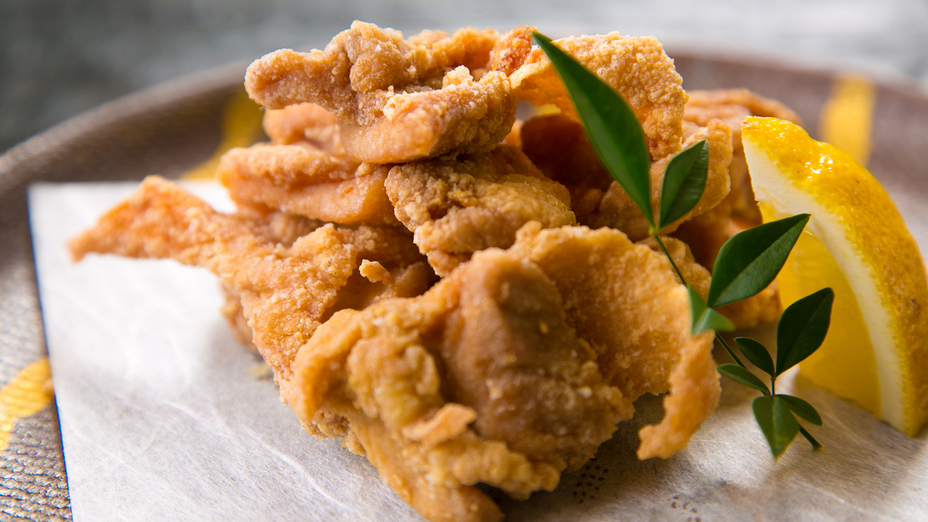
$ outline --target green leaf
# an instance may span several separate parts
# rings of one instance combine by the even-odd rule
[[[779,375],[800,362],[816,351],[821,345],[829,329],[834,293],[831,288],[824,288],[795,302],[784,311],[779,322],[777,332],[777,354],[776,375]]]
[[[740,337],[735,339],[735,343],[748,360],[760,369],[769,375],[773,376],[775,371],[772,359],[766,348],[759,342],[750,338]]]
[[[765,396],[769,396],[770,392],[766,385],[756,376],[744,367],[734,364],[724,364],[717,367],[718,372],[739,383],[762,392]]]
[[[763,396],[755,399],[751,405],[757,422],[766,438],[774,458],[778,459],[800,431],[800,425],[793,416],[787,403],[778,396],[773,397]]]
[[[670,161],[665,171],[660,198],[660,215],[658,227],[664,227],[676,221],[692,210],[702,197],[706,185],[709,157],[707,140],[701,140],[675,155]]]
[[[778,274],[809,218],[808,213],[795,216],[757,226],[736,234],[724,244],[720,251],[715,264],[708,297],[708,306],[717,307],[753,296],[768,286]]]
[[[691,331],[694,336],[708,329],[712,329],[718,331],[732,331],[736,328],[730,320],[713,309],[707,307],[693,286],[687,285],[692,321]]]
[[[655,228],[653,213],[650,202],[650,158],[646,138],[640,123],[626,101],[608,84],[573,58],[556,47],[549,38],[534,32],[533,37],[549,58],[563,81],[583,123],[590,141],[611,176],[628,194],[631,199],[644,214],[651,228]]]
[[[693,335],[701,334],[701,330],[697,330],[697,325],[701,316],[702,316],[707,307],[698,293],[692,285],[687,285],[687,289],[691,313],[691,330]]]
[[[820,426],[823,424],[822,418],[814,407],[806,401],[797,397],[786,395],[776,395],[782,400],[786,402],[792,412],[813,425]]]
[[[709,329],[716,331],[730,332],[735,330],[735,325],[728,318],[711,308],[706,308],[703,313],[696,322],[695,329],[696,333]]]

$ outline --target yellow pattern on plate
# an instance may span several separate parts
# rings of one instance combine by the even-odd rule
[[[51,378],[48,358],[46,357],[28,366],[12,379],[0,392],[0,453],[8,447],[12,431],[19,419],[35,414],[50,402],[54,396],[49,384]]]
[[[850,75],[837,78],[830,98],[823,107],[820,117],[821,135],[824,141],[847,153],[862,165],[866,165],[871,151],[871,135],[872,119],[876,96],[875,88],[870,81],[862,77]]]
[[[263,135],[262,124],[263,112],[259,106],[249,98],[246,92],[242,90],[234,95],[226,107],[223,117],[220,143],[213,155],[207,160],[196,167],[187,171],[181,178],[186,179],[212,179],[215,175],[221,156],[230,149],[238,147],[247,147],[258,141]]]

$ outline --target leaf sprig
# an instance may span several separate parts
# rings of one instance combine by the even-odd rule
[[[813,406],[798,397],[776,393],[776,378],[815,352],[823,342],[829,326],[834,294],[831,288],[825,288],[795,302],[784,311],[778,324],[776,362],[771,358],[767,348],[754,339],[741,337],[735,339],[736,345],[749,361],[770,376],[770,387],[746,368],[735,364],[725,364],[718,367],[718,371],[736,382],[761,391],[764,395],[754,400],[752,406],[755,416],[775,458],[779,458],[799,432],[817,449],[822,448],[818,441],[800,425],[794,415],[817,426],[822,426],[822,419]]]
[[[646,138],[640,123],[625,99],[607,83],[552,43],[549,37],[535,33],[534,40],[545,52],[562,79],[582,121],[591,144],[612,178],[623,188],[647,220],[650,232],[688,291],[692,318],[692,334],[714,329],[718,341],[735,363],[718,366],[718,372],[737,382],[760,391],[763,395],[754,400],[752,410],[776,460],[800,432],[817,449],[822,447],[799,423],[796,416],[816,426],[822,426],[822,418],[812,405],[800,398],[776,393],[776,378],[813,353],[822,343],[829,327],[834,292],[826,288],[799,300],[785,310],[778,325],[776,364],[762,344],[750,338],[736,337],[735,344],[744,357],[770,376],[770,388],[748,369],[717,331],[734,331],[734,325],[715,308],[757,295],[775,279],[810,218],[806,213],[767,223],[738,233],[724,244],[717,257],[706,301],[685,280],[658,234],[694,209],[702,197],[708,177],[708,143],[702,140],[676,154],[666,168],[655,214],[651,204],[650,161]]]

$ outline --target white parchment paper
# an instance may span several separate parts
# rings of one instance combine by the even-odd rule
[[[281,402],[274,382],[248,374],[261,360],[236,343],[217,309],[223,304],[218,282],[210,273],[167,261],[129,260],[111,256],[91,256],[74,265],[64,243],[137,186],[133,183],[33,185],[28,196],[44,322],[59,412],[74,520],[329,520],[376,521],[415,520],[418,516],[381,482],[374,468],[332,440],[321,441],[303,433],[294,414]],[[510,520],[928,520],[928,433],[912,440],[864,411],[798,379],[777,385],[813,403],[824,417],[824,427],[809,429],[826,448],[815,453],[801,437],[775,465],[749,409],[757,393],[723,379],[722,404],[684,450],[667,460],[636,460],[637,429],[661,417],[660,398],[639,399],[637,418],[623,424],[585,468],[563,476],[559,489],[519,503],[493,493]],[[928,217],[923,209],[924,194],[910,194],[890,188],[924,250],[928,252]],[[187,186],[223,211],[232,208],[220,187],[207,183]],[[769,341],[770,330],[751,333]]]

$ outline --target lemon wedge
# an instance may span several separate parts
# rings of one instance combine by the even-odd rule
[[[742,140],[754,191],[765,222],[801,213],[811,213],[811,219],[777,279],[784,306],[827,286],[835,291],[831,325],[823,346],[800,365],[800,373],[819,386],[855,402],[913,438],[928,421],[928,286],[925,265],[916,242],[891,198],[875,178],[847,154],[830,145],[812,140],[800,126],[773,118],[748,117],[742,125]]]

